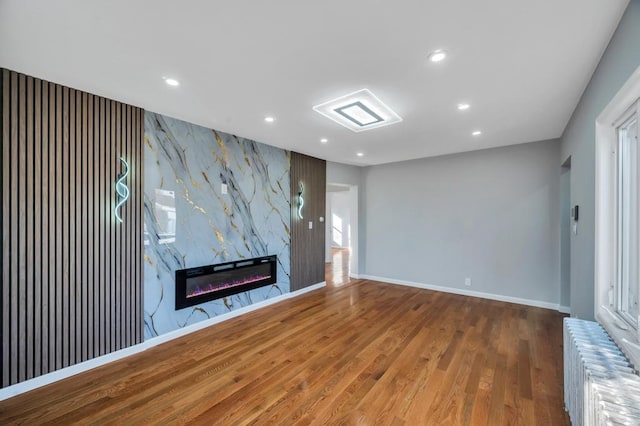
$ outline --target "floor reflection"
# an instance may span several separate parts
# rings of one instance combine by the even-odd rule
[[[350,273],[350,248],[332,248],[332,263],[326,263],[325,276],[327,286],[338,287],[347,284],[351,282]]]

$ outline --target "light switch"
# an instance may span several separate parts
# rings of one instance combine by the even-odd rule
[[[319,219],[319,222],[322,223],[324,222],[324,217],[321,216]]]
[[[308,222],[308,227],[309,229],[313,229],[313,222],[311,221]]]
[[[221,185],[221,192],[223,195],[228,193],[227,189],[227,185],[223,183]]]

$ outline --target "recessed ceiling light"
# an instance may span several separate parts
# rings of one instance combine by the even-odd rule
[[[322,143],[327,143],[328,141],[328,139],[326,138],[321,138],[320,141]]]
[[[359,157],[365,156],[364,155],[364,153],[360,152],[359,151],[356,155]]]
[[[360,132],[377,128],[401,122],[402,118],[367,89],[360,90],[312,107],[315,111],[351,130],[355,132]]]
[[[470,104],[466,103],[461,103],[457,105],[457,109],[462,111],[470,108]]]
[[[275,118],[271,116],[266,116],[264,119],[265,122],[269,123],[273,123],[275,120]]]
[[[473,131],[472,134],[474,136],[478,136],[482,134],[483,133],[479,130],[475,130],[477,131]]]
[[[430,54],[428,59],[432,62],[439,62],[445,59],[447,55],[446,51],[442,50],[443,49],[438,49]]]
[[[180,84],[178,80],[171,78],[163,77],[164,80],[167,85],[174,87],[176,87]]]

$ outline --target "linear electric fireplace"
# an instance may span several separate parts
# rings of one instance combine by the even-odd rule
[[[175,286],[176,290],[175,305],[176,310],[203,303],[212,300],[272,284],[277,281],[276,270],[276,263],[277,257],[273,255],[264,257],[179,270],[175,271]]]

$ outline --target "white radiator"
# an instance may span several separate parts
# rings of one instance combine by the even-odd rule
[[[598,323],[570,318],[564,318],[564,390],[565,408],[568,412],[573,426],[610,425],[640,425],[640,378],[628,360],[605,331]]]

